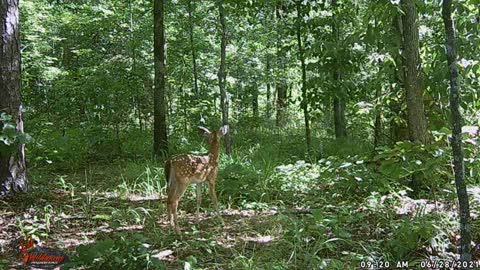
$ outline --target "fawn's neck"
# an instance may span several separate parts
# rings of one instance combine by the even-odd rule
[[[219,142],[215,142],[210,145],[210,146],[208,155],[210,159],[210,163],[215,164],[215,165],[218,164],[219,158],[219,150],[220,146]]]

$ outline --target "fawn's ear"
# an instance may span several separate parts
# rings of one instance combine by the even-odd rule
[[[199,134],[204,136],[208,138],[209,137],[211,132],[206,128],[204,127],[199,126],[198,129]]]
[[[228,125],[226,125],[222,126],[219,130],[219,134],[222,136],[225,136],[223,135],[227,134],[229,128]]]

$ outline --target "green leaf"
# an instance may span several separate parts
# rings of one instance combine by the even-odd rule
[[[97,220],[111,220],[112,216],[111,218],[111,215],[103,214],[99,214],[95,215],[92,219]]]

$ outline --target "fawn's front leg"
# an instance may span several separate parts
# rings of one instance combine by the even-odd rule
[[[213,181],[211,181],[208,183],[209,187],[209,191],[212,201],[213,205],[217,215],[218,215],[218,203],[215,188],[215,182]]]
[[[209,192],[212,200],[216,215],[220,220],[223,225],[224,223],[224,221],[219,212],[218,208],[218,204],[217,197],[215,189],[215,183],[214,181],[210,181],[209,184]]]

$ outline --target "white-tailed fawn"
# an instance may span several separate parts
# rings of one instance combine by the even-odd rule
[[[208,155],[200,156],[188,154],[177,155],[165,161],[164,168],[165,176],[168,184],[167,188],[168,192],[167,204],[168,216],[171,225],[177,233],[181,233],[177,220],[177,210],[180,200],[190,183],[197,183],[196,192],[197,199],[196,218],[197,223],[199,219],[199,211],[201,202],[202,184],[208,182],[209,191],[217,216],[218,214],[218,207],[217,198],[215,190],[215,184],[218,172],[219,153],[220,145],[220,140],[228,131],[228,126],[224,125],[217,131],[210,132],[209,130],[203,127],[198,127],[199,133],[207,137],[210,145]]]

